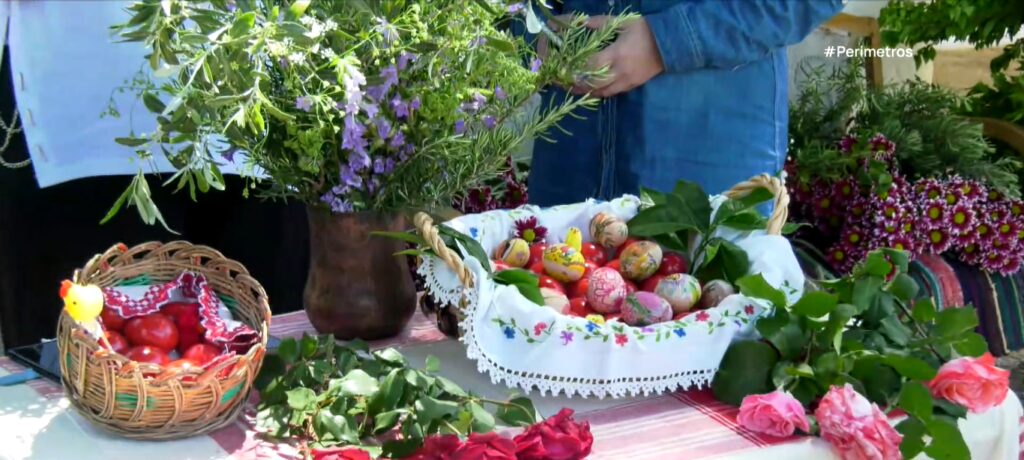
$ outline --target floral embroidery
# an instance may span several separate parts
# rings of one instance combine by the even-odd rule
[[[703,322],[707,321],[710,317],[710,315],[705,311],[699,311],[696,316],[696,320],[699,322]]]
[[[575,335],[571,332],[567,331],[563,331],[561,334],[561,338],[563,341],[563,345],[568,345],[573,340],[574,336]]]
[[[515,337],[515,330],[510,326],[505,326],[503,330],[506,337],[506,338],[510,339],[514,339]]]
[[[587,331],[592,333],[600,327],[601,326],[592,321],[589,321],[586,326]]]
[[[542,322],[541,323],[537,323],[534,327],[534,335],[541,335],[542,332],[547,328],[547,324]]]
[[[682,338],[686,336],[686,331],[682,328],[677,328],[673,330],[673,333],[680,338]]]
[[[628,341],[628,337],[624,334],[619,333],[621,334],[615,334],[615,343],[620,346],[624,346]]]
[[[744,312],[748,315],[753,315],[754,313],[754,308],[752,305],[748,305],[744,308]]]
[[[507,339],[515,339],[518,335],[524,337],[527,343],[535,343],[543,340],[551,334],[551,329],[547,323],[537,323],[533,328],[532,334],[528,328],[519,326],[514,317],[507,320],[496,318],[491,320],[500,328]]]
[[[479,234],[479,229],[476,227],[471,227],[469,230],[470,236],[475,239],[477,239]]]

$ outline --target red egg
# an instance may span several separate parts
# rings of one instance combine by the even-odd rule
[[[106,330],[115,331],[122,331],[126,320],[110,307],[103,307],[101,314],[101,322]]]
[[[587,301],[585,297],[575,297],[570,300],[570,314],[574,316],[584,317],[590,314],[590,310],[587,305]]]
[[[608,314],[604,315],[605,319],[609,322],[615,320],[620,320],[621,314],[622,313],[614,313],[612,314]]]
[[[539,288],[548,288],[553,289],[563,294],[566,294],[565,288],[562,284],[553,278],[542,274],[539,278]]]
[[[636,284],[632,281],[627,279],[628,280],[624,280],[626,285],[627,295],[638,291],[638,288]]]
[[[491,260],[492,270],[495,272],[499,272],[511,268],[509,265],[503,262],[496,260]]]
[[[612,268],[621,273],[621,263],[619,259],[614,259],[603,266],[607,267]]]
[[[623,244],[616,248],[614,256],[615,259],[618,259],[624,249],[633,243],[640,240],[629,238],[623,243]]]
[[[575,282],[571,283],[567,285],[567,293],[571,298],[582,297],[586,297],[589,286],[589,277],[584,277],[584,278]]]
[[[543,262],[535,262],[537,263],[532,263],[530,266],[530,271],[534,272],[536,274],[541,275],[545,275],[545,271],[544,267]]]
[[[124,355],[129,359],[136,362],[145,363],[149,363],[161,365],[166,365],[170,363],[170,358],[167,352],[159,348],[150,346],[137,346],[131,349]]]
[[[204,343],[200,343],[192,346],[186,352],[182,354],[182,358],[190,360],[200,365],[204,365],[219,356],[222,351],[221,349],[212,345]]]
[[[542,261],[543,259],[543,253],[548,247],[548,245],[543,243],[535,243],[530,248],[530,257],[528,263],[528,265],[532,267],[533,265]]]
[[[657,273],[648,278],[644,280],[640,287],[640,290],[643,291],[654,293],[658,284],[665,276],[659,273]]]
[[[594,243],[588,242],[582,244],[581,251],[585,259],[592,262],[598,266],[602,266],[607,260],[607,254],[605,248],[602,247]]]
[[[584,267],[585,265],[585,270],[583,275],[581,279],[589,278],[593,271],[594,270],[601,267],[601,265],[595,263],[589,260],[585,260]]]
[[[198,319],[200,315],[199,310],[201,306],[197,303],[173,302],[164,305],[159,311],[171,318],[175,323],[180,325],[181,321],[188,321]]]
[[[126,337],[132,345],[137,346],[147,345],[160,348],[168,352],[175,349],[178,343],[178,329],[174,322],[166,315],[159,313],[155,313],[144,316],[131,318],[126,322],[124,330]]]
[[[663,275],[668,275],[678,273],[688,273],[689,265],[685,257],[680,254],[672,252],[664,252],[661,264],[658,269],[657,273]]]
[[[105,336],[111,347],[111,350],[120,354],[124,354],[131,348],[127,340],[123,335],[115,331],[108,330],[104,332]]]
[[[190,359],[183,358],[173,361],[166,366],[168,370],[177,370],[186,371],[194,369],[201,369],[202,366],[196,362]]]

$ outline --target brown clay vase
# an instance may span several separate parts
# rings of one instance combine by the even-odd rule
[[[372,340],[394,336],[402,332],[416,308],[416,292],[405,256],[393,255],[405,249],[405,243],[389,238],[370,235],[374,231],[404,231],[408,229],[407,220],[399,214],[362,213],[334,214],[322,209],[308,208],[310,235],[310,267],[303,298],[305,310],[313,327],[320,333],[329,333],[342,340],[355,339]]]

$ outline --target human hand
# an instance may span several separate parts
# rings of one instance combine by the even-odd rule
[[[641,17],[626,23],[619,30],[617,39],[591,59],[590,69],[595,71],[607,67],[608,74],[606,78],[592,80],[579,83],[573,87],[572,92],[576,94],[584,94],[588,93],[601,98],[608,98],[640,86],[664,71],[664,66],[654,38],[645,19]],[[610,16],[596,16],[589,19],[587,25],[593,29],[602,28],[607,22]]]

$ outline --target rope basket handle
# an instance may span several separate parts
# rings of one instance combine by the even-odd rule
[[[774,197],[773,203],[774,207],[766,227],[767,233],[771,235],[781,235],[782,230],[788,218],[788,209],[790,198],[784,183],[780,178],[765,174],[761,174],[741,183],[737,184],[724,194],[728,199],[736,199],[744,197],[756,190],[762,188],[766,189],[772,193]],[[418,212],[414,217],[414,225],[419,233],[426,241],[428,245],[449,268],[454,271],[462,283],[467,288],[472,288],[473,279],[471,274],[458,254],[448,248],[440,237],[439,233],[430,216],[423,212]]]

